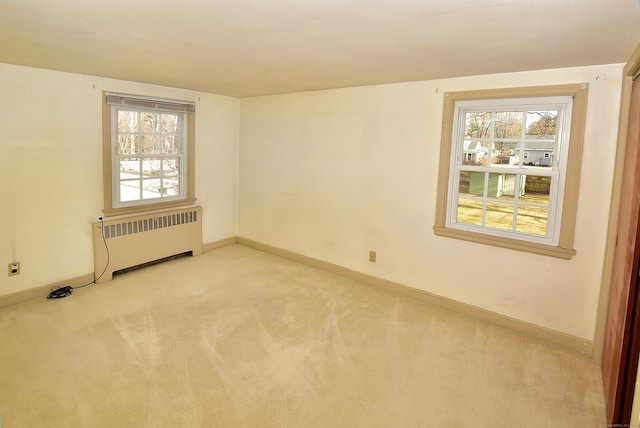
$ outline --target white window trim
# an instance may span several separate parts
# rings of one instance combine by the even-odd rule
[[[570,142],[570,132],[571,114],[573,102],[572,97],[559,97],[518,98],[464,101],[459,101],[455,103],[453,134],[452,138],[451,165],[449,181],[448,198],[450,203],[447,212],[447,227],[532,242],[550,245],[558,245],[560,229],[560,221],[556,221],[562,211],[562,204],[565,182],[566,164],[568,160],[568,150],[564,148]],[[476,111],[543,111],[546,110],[559,110],[556,155],[551,170],[534,168],[525,165],[503,167],[499,166],[466,166],[461,163],[464,144],[465,113]],[[513,231],[460,223],[456,220],[460,171],[464,170],[502,174],[518,174],[517,178],[529,171],[531,175],[552,177],[552,183],[546,236],[540,236]],[[524,145],[519,148],[523,151]]]
[[[187,139],[187,127],[185,113],[161,109],[154,109],[135,107],[130,107],[123,105],[111,105],[111,118],[118,118],[118,111],[134,111],[138,112],[153,111],[159,113],[164,113],[177,114],[178,116],[181,143],[180,147],[181,151],[176,155],[172,155],[168,157],[179,159],[179,176],[180,182],[178,195],[149,199],[143,199],[121,202],[120,191],[120,173],[119,160],[122,158],[131,157],[131,155],[122,155],[118,154],[118,125],[117,120],[111,120],[111,135],[112,167],[112,208],[122,208],[149,205],[159,203],[184,200],[187,199],[187,164],[188,160]],[[150,156],[140,154],[135,156],[142,158],[148,157],[153,158],[159,158],[166,157],[161,154],[154,154]]]

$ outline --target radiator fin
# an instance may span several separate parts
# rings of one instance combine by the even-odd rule
[[[117,238],[117,237],[140,233],[163,228],[178,226],[184,224],[192,223],[198,221],[197,210],[192,211],[155,216],[151,216],[143,219],[127,220],[117,223],[105,225],[104,235],[105,239]]]

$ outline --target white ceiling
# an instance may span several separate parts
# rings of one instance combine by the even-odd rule
[[[640,39],[639,0],[196,0],[0,0],[0,62],[23,65],[170,86],[239,97],[482,74],[625,62]]]

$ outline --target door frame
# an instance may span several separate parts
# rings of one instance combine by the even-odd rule
[[[603,359],[608,316],[608,312],[617,237],[625,157],[630,119],[632,88],[634,79],[640,72],[640,43],[623,69],[622,92],[617,145],[607,237],[601,283],[601,289],[594,342],[594,357],[598,363],[602,364]],[[616,398],[614,402],[615,409],[608,408],[607,414],[619,418],[630,417],[636,378],[640,342],[633,340],[634,334],[634,329],[640,328],[640,319],[634,316],[640,308],[640,303],[636,292],[636,283],[638,263],[637,256],[639,242],[638,236],[628,237],[636,242],[636,252],[633,263],[634,269],[628,295],[629,299],[627,306],[629,310],[625,317],[623,346],[621,352],[621,368],[617,374]],[[604,401],[609,401],[607,396]],[[605,384],[605,395],[607,389]]]
[[[622,92],[615,163],[607,233],[603,269],[601,280],[601,288],[596,325],[596,331],[594,337],[594,349],[593,356],[598,365],[602,362],[608,306],[614,255],[617,241],[617,232],[621,195],[624,158],[627,143],[632,87],[635,74],[640,72],[640,45],[639,43],[634,52],[625,66],[623,71]]]

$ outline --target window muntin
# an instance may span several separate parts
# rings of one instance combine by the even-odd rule
[[[552,97],[459,101],[454,103],[454,112],[447,220],[446,227],[553,245],[558,244],[571,118],[572,97]]]

